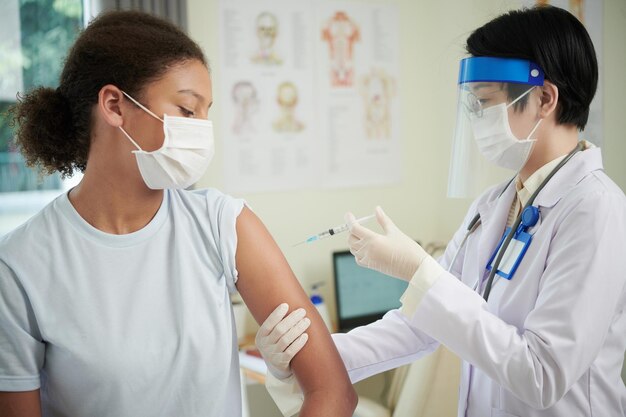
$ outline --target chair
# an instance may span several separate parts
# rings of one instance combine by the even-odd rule
[[[368,398],[360,396],[358,405],[353,417],[452,417],[457,415],[458,393],[458,385],[460,377],[460,360],[442,345],[437,351],[411,364],[394,370],[390,384],[383,396],[383,405]]]
[[[384,402],[383,404],[377,402],[367,397],[359,396],[359,401],[353,417],[392,417],[392,413],[400,393],[409,369],[411,365],[407,365],[393,370],[390,383],[385,389],[385,391],[382,395]]]

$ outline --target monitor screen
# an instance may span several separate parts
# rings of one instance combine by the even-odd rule
[[[348,251],[333,253],[336,302],[339,327],[340,331],[346,331],[358,326],[367,324],[379,319],[389,310],[400,307],[400,298],[408,285],[405,281],[393,278],[379,272],[359,266],[356,262],[353,255]]]

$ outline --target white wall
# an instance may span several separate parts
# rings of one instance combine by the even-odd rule
[[[603,151],[606,171],[622,189],[626,191],[626,100],[624,96],[626,92],[626,81],[624,71],[626,67],[626,0],[605,0],[604,19],[605,19],[604,38],[605,45],[604,54],[604,122],[605,134]]]
[[[466,200],[450,200],[445,197],[451,137],[453,133],[456,104],[456,83],[459,59],[463,56],[464,41],[471,31],[502,12],[520,6],[518,1],[489,0],[443,1],[387,0],[399,6],[401,50],[401,96],[404,181],[396,186],[355,188],[332,191],[306,190],[294,192],[243,195],[267,226],[284,252],[294,271],[304,286],[321,279],[332,279],[331,251],[346,249],[345,237],[336,237],[310,246],[294,248],[290,246],[310,233],[341,222],[344,211],[350,210],[358,214],[371,213],[374,206],[380,204],[404,231],[422,242],[447,241],[458,226],[470,202]],[[606,0],[604,6],[605,26],[604,35],[605,131],[604,146],[607,171],[622,188],[626,188],[626,135],[626,118],[624,114],[626,91],[623,70],[626,66],[626,2],[622,0]],[[189,33],[204,49],[212,63],[214,90],[214,106],[211,112],[216,128],[218,149],[215,161],[199,185],[221,188],[223,181],[222,167],[226,163],[220,155],[220,92],[219,85],[221,76],[218,59],[218,0],[189,0]],[[322,292],[328,302],[333,300],[332,281]],[[332,302],[329,309],[334,313]]]

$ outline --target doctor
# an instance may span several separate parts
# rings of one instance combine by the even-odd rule
[[[443,344],[463,359],[458,416],[542,416],[626,416],[626,389],[620,377],[626,343],[626,255],[626,197],[604,172],[600,149],[578,138],[578,130],[584,129],[597,83],[598,71],[593,45],[583,25],[568,12],[551,6],[506,13],[473,32],[467,40],[467,50],[472,57],[462,61],[459,79],[459,107],[451,167],[450,191],[457,195],[471,192],[482,172],[472,153],[473,144],[490,163],[516,172],[514,179],[488,189],[476,199],[441,259],[435,261],[417,243],[402,233],[380,209],[376,209],[383,231],[381,235],[353,222],[348,243],[359,264],[410,282],[399,310],[393,310],[376,323],[332,336],[353,382],[416,360]],[[271,315],[258,333],[258,344],[271,369],[287,370],[292,352],[286,354],[285,347],[302,332],[279,314]]]

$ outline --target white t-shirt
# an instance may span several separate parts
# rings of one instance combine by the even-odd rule
[[[237,241],[235,222],[245,203],[211,189],[195,191],[168,190],[164,192],[163,203],[150,223],[136,233],[113,235],[97,230],[80,217],[64,193],[26,223],[0,240],[0,391],[26,391],[41,388],[43,415],[47,417],[74,416],[105,417],[173,417],[241,416],[241,400],[237,343],[229,294],[236,282],[235,256]]]

